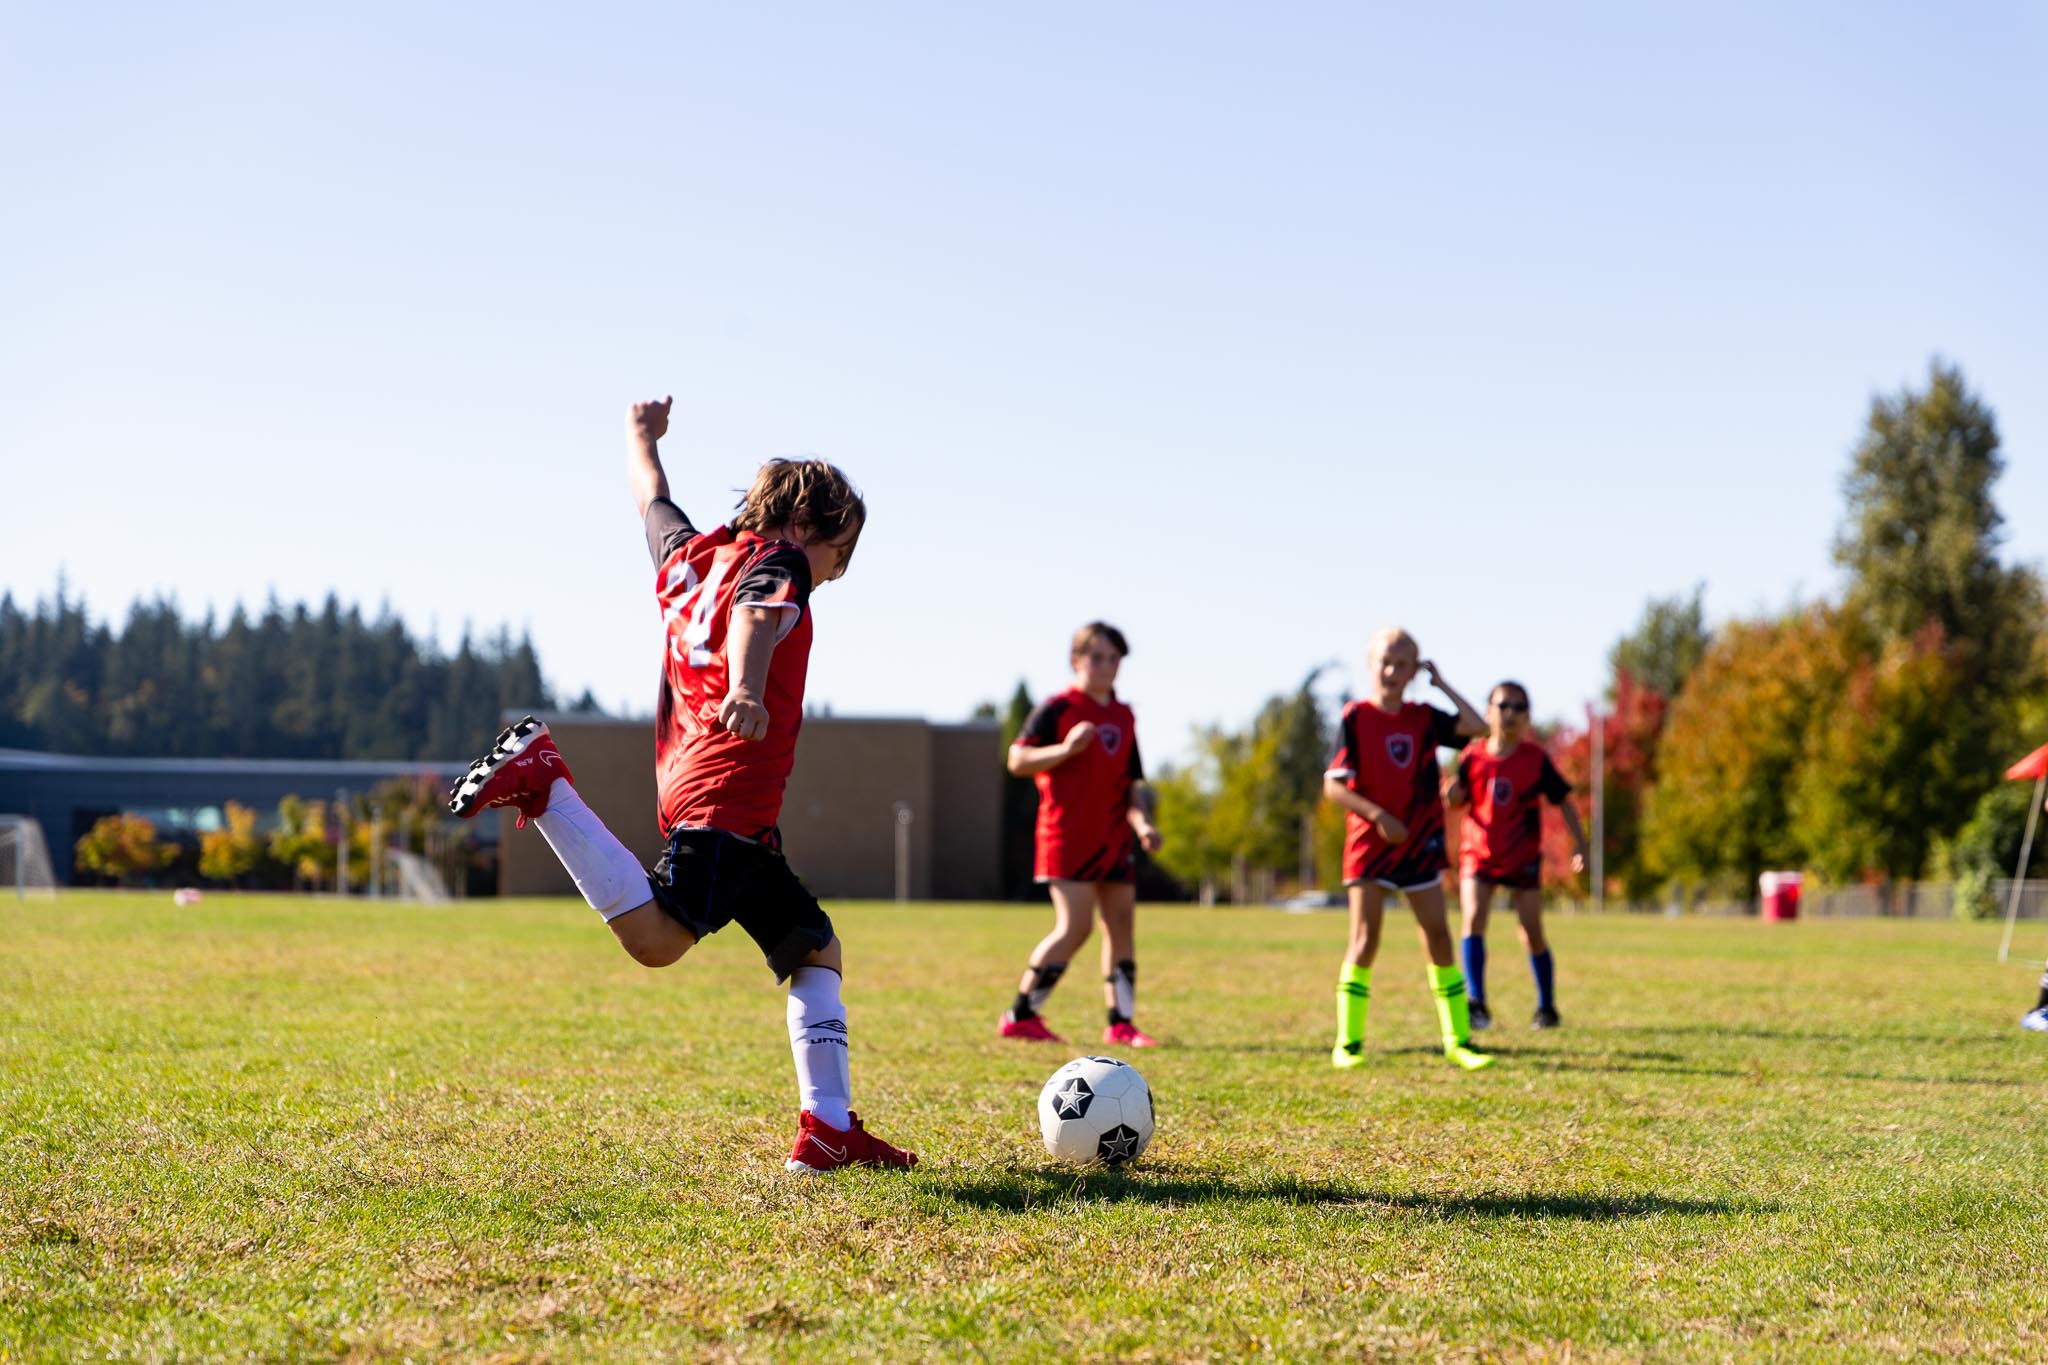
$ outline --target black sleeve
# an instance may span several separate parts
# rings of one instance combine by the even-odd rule
[[[1561,805],[1572,792],[1572,786],[1553,764],[1546,752],[1543,758],[1542,769],[1537,785],[1538,793],[1553,803]]]
[[[1448,712],[1432,707],[1431,736],[1433,744],[1440,749],[1445,747],[1462,749],[1467,738],[1459,733],[1460,718],[1457,714]]]
[[[735,589],[734,606],[794,606],[800,615],[791,618],[791,626],[806,608],[812,585],[809,559],[802,549],[787,541],[779,541],[754,555],[744,568]]]
[[[673,552],[699,533],[686,516],[673,502],[666,498],[656,498],[648,507],[645,518],[645,532],[649,551],[655,568],[659,570]]]
[[[1059,696],[1043,700],[1031,711],[1013,745],[1022,745],[1030,747],[1046,747],[1060,742],[1059,723],[1068,703]]]
[[[1130,739],[1129,751],[1130,749],[1128,776],[1133,783],[1141,783],[1146,781],[1135,730]]]

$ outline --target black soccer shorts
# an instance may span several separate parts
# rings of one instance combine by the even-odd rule
[[[710,829],[681,829],[673,833],[649,877],[657,906],[700,939],[737,921],[759,947],[778,981],[786,980],[809,954],[826,946],[834,937],[833,923],[778,851],[764,844]]]

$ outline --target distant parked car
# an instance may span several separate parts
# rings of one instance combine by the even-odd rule
[[[1303,913],[1345,905],[1345,899],[1341,893],[1311,888],[1304,890],[1277,903],[1278,907],[1290,913]]]

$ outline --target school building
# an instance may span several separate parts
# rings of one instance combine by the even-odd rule
[[[919,719],[863,718],[806,716],[780,820],[785,852],[793,868],[820,898],[892,898],[901,887],[912,899],[989,900],[1000,895],[1002,770],[999,729],[993,721],[938,725]],[[650,866],[660,853],[653,721],[544,716],[584,799],[637,857]],[[514,813],[500,811],[500,894],[514,896],[574,894],[573,883],[535,830],[514,831]]]
[[[1001,766],[999,729],[992,721],[937,725],[920,719],[811,717],[805,719],[780,822],[790,863],[820,898],[892,898],[900,887],[912,899],[994,899],[1001,893]],[[234,800],[268,815],[288,793],[311,799],[365,792],[392,778],[426,775],[446,787],[468,766],[466,762],[102,758],[0,749],[0,814],[26,815],[41,822],[59,884],[75,880],[73,845],[101,816],[118,813],[147,815],[163,836],[196,845],[199,834],[220,827],[222,806]],[[545,716],[586,800],[637,856],[651,866],[660,853],[652,720],[614,720],[563,714]],[[514,814],[507,810],[481,816],[471,838],[483,887],[495,857],[498,894],[518,896],[573,895],[576,889],[536,830],[514,830]]]

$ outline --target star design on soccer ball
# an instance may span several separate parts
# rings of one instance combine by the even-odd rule
[[[1104,1136],[1101,1143],[1100,1154],[1105,1163],[1116,1164],[1129,1160],[1135,1155],[1138,1138],[1136,1131],[1120,1125]]]
[[[1082,1079],[1076,1077],[1071,1079],[1065,1088],[1055,1093],[1054,1100],[1055,1111],[1063,1120],[1081,1117],[1084,1113],[1092,1093]]]

